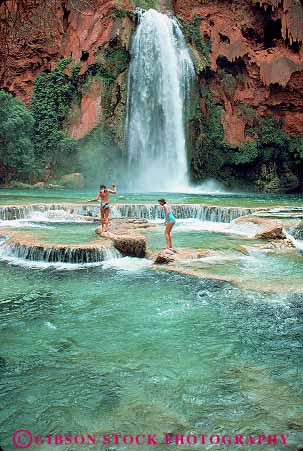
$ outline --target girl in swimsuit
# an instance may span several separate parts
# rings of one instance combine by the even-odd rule
[[[107,190],[105,185],[100,185],[100,189],[95,199],[88,200],[88,202],[93,202],[97,201],[101,198],[101,203],[100,207],[101,217],[102,231],[103,233],[108,231],[109,217],[110,211],[109,194],[115,194],[117,193],[117,189],[116,185],[113,184],[113,190],[108,189]]]
[[[159,201],[158,201],[165,211],[165,226],[166,224],[165,231],[166,245],[166,249],[173,251],[171,233],[172,229],[176,222],[176,218],[173,211],[171,206],[167,204],[165,199],[159,199]]]

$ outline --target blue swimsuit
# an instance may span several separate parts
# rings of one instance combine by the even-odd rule
[[[166,223],[170,223],[171,222],[176,223],[176,219],[172,211],[171,207],[168,207],[168,214],[166,218]]]

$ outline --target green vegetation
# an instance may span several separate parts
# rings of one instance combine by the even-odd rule
[[[39,160],[42,167],[46,165],[53,167],[57,167],[64,163],[75,151],[76,145],[75,141],[68,137],[62,130],[63,122],[73,99],[77,93],[77,86],[79,82],[78,74],[81,66],[78,64],[72,68],[70,77],[65,73],[72,60],[68,58],[61,61],[51,73],[44,73],[36,78],[33,95],[30,108],[35,121],[34,133],[35,155]]]
[[[160,5],[160,1],[158,0],[133,0],[133,2],[135,5],[135,6],[146,10],[151,9],[158,9]]]
[[[194,16],[189,24],[183,20],[179,18],[182,25],[184,36],[187,42],[195,48],[199,53],[200,59],[195,61],[195,68],[197,73],[202,72],[206,66],[210,65],[211,42],[210,38],[206,36],[202,37],[200,33],[200,24],[202,20],[200,16]]]
[[[111,14],[113,18],[123,18],[129,16],[130,12],[131,11],[122,7],[122,3],[116,0],[115,4],[117,5],[111,9]]]
[[[232,154],[232,161],[235,165],[246,164],[250,164],[256,162],[260,155],[260,150],[259,143],[255,140],[252,141],[243,143],[243,144],[239,146],[239,148],[235,150]]]
[[[205,103],[205,114],[199,114],[190,121],[190,126],[191,132],[196,138],[192,144],[191,161],[192,172],[194,180],[198,180],[201,178],[210,177],[210,174],[216,174],[224,164],[227,157],[226,152],[226,148],[223,141],[224,137],[224,131],[221,122],[221,117],[223,109],[222,105],[215,103],[211,94],[209,91],[205,91],[202,95]]]
[[[159,9],[160,5],[160,0],[132,0],[132,2],[135,6],[136,7],[141,8],[145,10],[152,9]],[[114,0],[114,7],[112,10],[112,15],[115,17],[120,17],[118,18],[124,17],[128,15],[130,11],[129,10],[124,8],[123,5],[123,1],[121,0]]]
[[[237,103],[237,112],[247,121],[246,136],[246,142],[238,146],[229,146],[224,141],[224,132],[221,120],[223,106],[216,102],[206,83],[201,81],[200,93],[196,102],[197,109],[193,110],[189,122],[192,138],[190,142],[191,154],[190,159],[193,179],[197,181],[207,178],[215,178],[235,187],[237,183],[244,184],[249,189],[276,193],[297,191],[302,184],[303,142],[303,137],[290,137],[283,129],[282,121],[269,116],[265,117],[258,117],[254,108],[244,103]],[[200,108],[198,101],[201,97],[203,101]]]
[[[104,120],[103,128],[89,135],[87,139],[83,144],[86,149],[84,153],[92,157],[92,161],[96,160],[91,149],[94,145],[97,153],[104,151],[103,160],[107,160],[107,150],[116,146],[118,141],[121,145],[121,139],[123,124],[123,108],[117,108],[121,98],[125,105],[127,71],[129,63],[129,52],[117,42],[111,46],[106,48],[100,46],[96,55],[96,63],[89,65],[85,73],[80,75],[81,62],[73,63],[71,58],[62,59],[51,72],[45,72],[36,77],[30,108],[26,109],[21,102],[5,92],[1,92],[0,103],[0,138],[1,142],[0,161],[0,182],[5,183],[16,177],[19,181],[34,182],[40,180],[49,172],[52,180],[57,180],[66,173],[79,171],[83,163],[83,157],[80,150],[83,143],[71,138],[66,131],[80,112],[80,106],[82,98],[90,87],[93,80],[100,81],[101,107]],[[113,131],[112,135],[107,132],[107,121]]]
[[[0,178],[3,180],[13,177],[17,177],[21,179],[27,179],[30,174],[34,172],[36,162],[34,152],[33,139],[32,141],[34,123],[34,119],[29,111],[24,107],[23,103],[12,95],[4,91],[0,91]]]
[[[254,108],[249,105],[245,103],[239,103],[237,106],[239,111],[241,115],[246,121],[248,124],[252,125],[256,117],[256,112]]]
[[[297,165],[302,165],[303,163],[303,137],[294,137],[296,138],[292,138],[289,142],[289,152],[292,157]]]

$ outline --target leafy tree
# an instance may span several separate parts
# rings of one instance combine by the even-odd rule
[[[17,176],[23,178],[27,178],[30,174],[34,172],[35,161],[34,150],[32,139],[34,120],[30,112],[24,106],[22,102],[9,93],[2,90],[0,93],[0,157],[1,171],[5,180],[13,176]]]
[[[252,141],[250,142],[246,142],[240,145],[238,149],[233,151],[232,157],[232,161],[235,165],[244,164],[249,164],[253,163],[259,158],[260,154],[260,149],[257,141]]]

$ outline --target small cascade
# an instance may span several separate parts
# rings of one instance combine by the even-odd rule
[[[228,223],[237,218],[238,217],[248,215],[254,213],[255,209],[247,209],[232,207],[224,207],[208,206],[196,204],[178,204],[174,205],[171,205],[178,219],[197,219],[203,221],[219,222]],[[137,218],[142,218],[150,220],[155,220],[164,219],[164,210],[159,205],[149,204],[124,204],[119,205],[115,205],[112,209],[116,217]]]
[[[303,221],[300,221],[298,224],[290,228],[286,233],[287,238],[291,240],[294,245],[299,251],[299,252],[303,253]]]
[[[70,204],[35,204],[37,205],[14,207],[6,207],[0,208],[0,220],[15,220],[26,219],[30,221],[42,221],[40,222],[57,221],[71,222],[80,221],[82,217],[100,218],[100,213],[99,206],[74,205]],[[172,206],[178,219],[197,219],[203,221],[219,222],[228,223],[241,216],[249,215],[257,212],[257,209],[232,207],[222,207],[197,204],[176,204]],[[157,204],[113,204],[111,208],[111,218],[118,218],[122,217],[129,218],[142,218],[150,220],[164,219],[164,210]],[[42,217],[39,217],[39,213],[46,214]]]
[[[0,221],[26,220],[39,221],[51,221],[55,222],[56,220],[59,222],[63,221],[65,222],[69,221],[74,222],[84,216],[97,217],[100,215],[100,207],[96,206],[75,205],[69,204],[32,204],[34,205],[0,207]],[[39,214],[43,215],[45,216],[39,216]]]
[[[122,257],[120,253],[116,248],[100,247],[88,247],[84,248],[80,247],[75,248],[73,247],[50,247],[39,245],[29,245],[22,243],[9,241],[2,245],[1,250],[2,257],[13,257],[24,260],[35,261],[40,261],[50,263],[63,263],[84,264],[95,263]]]

